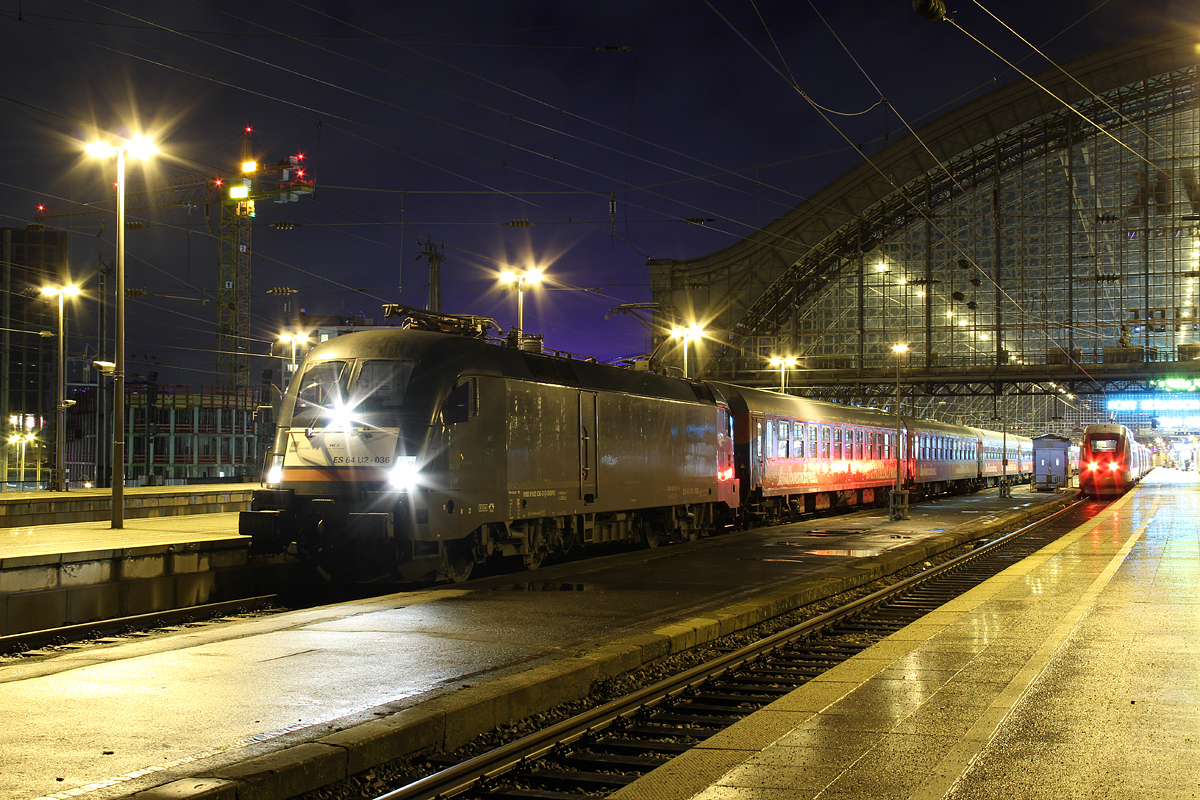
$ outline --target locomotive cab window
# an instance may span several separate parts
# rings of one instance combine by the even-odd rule
[[[348,376],[348,361],[321,361],[309,364],[297,384],[298,385],[292,424],[296,426],[314,426],[320,423],[326,411],[344,405],[347,393],[346,380]]]
[[[466,378],[459,381],[450,392],[444,407],[443,417],[445,424],[456,424],[465,422],[477,414],[477,378]]]
[[[415,362],[401,361],[369,360],[362,363],[351,392],[351,405],[363,411],[393,411],[402,407]]]

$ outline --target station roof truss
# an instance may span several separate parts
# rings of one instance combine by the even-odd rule
[[[779,371],[766,365],[767,355],[800,355],[802,367],[791,373],[792,391],[848,402],[895,392],[893,341],[911,341],[905,382],[928,397],[984,398],[1007,394],[1036,395],[1039,382],[1053,381],[1077,395],[1139,390],[1162,373],[1195,375],[1200,346],[1196,299],[1200,267],[1182,249],[1200,241],[1200,143],[1197,139],[1198,79],[1194,38],[1181,32],[1163,32],[1091,54],[1055,69],[978,98],[877,153],[753,235],[709,256],[683,260],[659,259],[649,261],[655,301],[669,308],[693,308],[714,334],[707,351],[694,346],[694,361],[710,376],[747,384],[778,385]]]

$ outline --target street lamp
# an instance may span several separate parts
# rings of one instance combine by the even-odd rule
[[[57,374],[56,428],[55,435],[55,468],[51,475],[49,488],[53,491],[68,491],[68,485],[64,455],[65,440],[64,427],[65,410],[76,403],[65,399],[65,341],[64,298],[78,296],[80,292],[79,286],[69,285],[63,287],[44,286],[41,290],[42,295],[49,297],[57,297],[58,313]]]
[[[515,284],[517,289],[518,305],[517,338],[518,348],[523,340],[523,293],[525,284],[535,285],[543,279],[543,273],[538,268],[531,268],[522,273],[506,270],[500,274],[500,280],[507,284]]]
[[[900,372],[901,359],[908,349],[908,345],[904,343],[893,345],[893,351],[896,355],[896,425],[895,446],[896,470],[895,487],[891,494],[889,513],[889,518],[894,521],[908,518],[908,500],[907,491],[903,489],[901,445],[901,395]]]
[[[786,369],[797,365],[798,361],[798,357],[772,357],[769,363],[773,366],[779,366],[781,375],[780,392],[782,393],[786,392]]]
[[[282,342],[291,344],[291,374],[289,377],[289,382],[294,377],[296,369],[296,348],[298,343],[307,343],[309,340],[307,335],[303,333],[297,333],[291,334],[285,333],[280,335],[279,340]]]
[[[689,377],[688,364],[688,342],[694,340],[698,340],[703,337],[704,332],[700,325],[693,324],[686,328],[676,328],[671,331],[671,337],[682,339],[683,343],[683,369],[685,379]]]
[[[103,142],[88,144],[86,151],[92,157],[105,158],[115,155],[117,160],[116,235],[117,260],[115,361],[114,376],[114,398],[111,527],[115,529],[123,528],[124,511],[125,411],[125,322],[124,318],[125,306],[125,154],[144,159],[158,151],[155,146],[146,136],[116,145]]]

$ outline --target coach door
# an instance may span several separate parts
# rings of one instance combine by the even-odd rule
[[[765,476],[766,430],[764,416],[756,414],[752,416],[751,423],[751,475],[750,488],[752,489],[762,484]]]
[[[597,459],[598,439],[597,435],[598,421],[597,396],[596,392],[579,392],[579,456],[580,476],[579,497],[587,504],[594,503],[597,496]]]

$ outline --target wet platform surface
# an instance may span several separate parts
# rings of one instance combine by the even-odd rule
[[[10,798],[123,797],[194,774],[227,793],[204,797],[239,797],[256,759],[273,758],[271,790],[256,784],[263,797],[287,796],[278,773],[314,771],[300,759],[324,759],[331,775],[369,766],[388,737],[416,714],[420,736],[432,735],[432,744],[453,746],[522,704],[553,703],[553,693],[574,681],[585,687],[592,682],[802,604],[839,586],[862,584],[902,563],[919,563],[937,542],[972,538],[966,530],[993,527],[1065,498],[1019,490],[1008,500],[993,492],[915,507],[907,521],[887,522],[883,511],[867,512],[544,567],[537,571],[487,577],[449,588],[437,587],[245,621],[159,635],[5,664],[0,670],[0,714],[22,725],[0,727],[0,769]]]
[[[1200,520],[1200,476],[1159,468],[1129,495],[1062,539],[612,796],[618,800],[748,800],[865,798],[1192,798],[1200,796]]]

